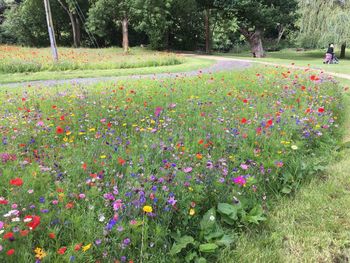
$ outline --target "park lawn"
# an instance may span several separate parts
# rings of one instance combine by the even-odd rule
[[[305,180],[305,174],[314,174],[320,159],[327,160],[339,141],[339,129],[343,116],[339,87],[327,78],[304,71],[288,71],[284,69],[262,68],[238,72],[230,72],[186,78],[151,80],[122,81],[92,85],[63,85],[58,87],[4,88],[0,90],[1,173],[0,184],[4,186],[0,193],[0,213],[6,216],[0,220],[0,262],[28,262],[42,257],[42,262],[87,262],[105,261],[164,262],[170,258],[175,262],[192,261],[215,262],[220,250],[234,242],[232,232],[251,228],[265,220],[266,202],[285,192],[295,192]],[[312,156],[317,151],[321,156]]]
[[[331,164],[305,185],[294,195],[285,197],[272,203],[266,223],[254,229],[247,229],[237,240],[236,246],[223,252],[220,258],[220,262],[248,262],[276,263],[281,262],[348,262],[350,257],[350,224],[349,220],[350,214],[349,206],[350,202],[350,100],[349,86],[350,80],[340,80],[345,89],[344,102],[346,119],[343,126],[344,132],[343,143],[340,148],[340,152],[334,151],[331,160]]]
[[[237,53],[219,53],[220,56],[237,58],[242,59],[248,59],[254,61],[274,63],[289,66],[295,65],[301,67],[310,67],[310,68],[323,70],[329,72],[339,73],[346,74],[350,74],[350,59],[341,59],[339,64],[333,64],[329,65],[327,64],[323,64],[324,55],[325,51],[321,50],[299,51],[294,50],[296,49],[287,49],[276,52],[267,52],[266,58],[253,58],[249,52]]]
[[[55,71],[47,71],[23,73],[14,73],[0,74],[0,84],[35,81],[38,80],[57,80],[64,79],[87,78],[110,77],[126,76],[135,75],[143,75],[147,74],[187,72],[189,71],[198,70],[206,68],[215,63],[215,61],[208,59],[193,58],[187,57],[189,58],[183,58],[183,63],[176,65],[163,66],[151,67],[131,68],[125,69],[99,69],[91,70],[93,69],[77,70]]]

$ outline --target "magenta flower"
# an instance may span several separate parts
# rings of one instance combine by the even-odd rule
[[[235,184],[243,186],[246,184],[246,180],[243,176],[239,176],[235,178],[234,177],[233,181]]]

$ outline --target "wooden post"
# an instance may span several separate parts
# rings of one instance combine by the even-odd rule
[[[44,0],[45,9],[46,17],[47,22],[48,30],[50,41],[51,48],[54,61],[57,62],[58,60],[58,55],[56,43],[53,26],[51,11],[50,6],[49,0]]]

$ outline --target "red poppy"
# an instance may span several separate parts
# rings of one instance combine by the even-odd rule
[[[29,218],[33,219],[26,225],[31,229],[29,230],[34,230],[40,223],[40,217],[38,216],[26,216],[27,220]]]
[[[273,119],[272,121],[271,119],[267,121],[267,125],[268,127],[273,125]]]
[[[61,121],[65,120],[65,116],[63,114],[60,118]]]
[[[82,245],[82,243],[78,243],[80,244],[75,245],[74,249],[75,251],[79,251],[81,249]]]
[[[4,199],[0,198],[0,204],[5,205],[9,204],[8,203],[8,201]]]
[[[16,179],[11,179],[10,182],[11,185],[18,186],[22,186],[23,182],[24,181],[20,178],[14,178]]]
[[[51,233],[53,232],[49,233],[49,235],[48,235],[50,239],[55,239],[56,236],[55,233]]]
[[[118,163],[121,165],[123,165],[127,162],[125,160],[119,157],[118,158]]]
[[[29,232],[28,230],[21,230],[20,233],[21,236],[27,236]]]
[[[62,127],[58,126],[56,128],[56,133],[58,134],[62,134],[64,131]]]
[[[318,110],[319,113],[323,113],[325,111],[324,108],[325,107],[320,107]]]
[[[62,255],[66,252],[67,248],[65,247],[61,247],[63,248],[58,249],[57,253],[61,255]]]
[[[311,75],[310,78],[311,81],[315,81],[319,80],[319,77],[315,75]]]
[[[244,98],[243,103],[247,103],[248,101],[249,100],[245,99]]]
[[[13,249],[9,249],[11,250],[8,250],[6,254],[9,256],[13,255],[15,252],[15,250]]]
[[[5,233],[3,236],[4,239],[10,239],[14,237],[14,234],[11,232],[7,232],[9,233]]]
[[[82,168],[85,172],[87,168],[87,164],[85,163],[82,164]]]
[[[247,119],[246,118],[242,118],[241,121],[242,125],[243,124],[247,123]]]

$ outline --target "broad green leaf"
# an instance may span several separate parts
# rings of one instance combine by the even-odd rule
[[[219,246],[213,243],[207,243],[205,244],[201,244],[199,247],[199,251],[205,253],[211,253],[215,252],[215,251],[218,247]]]
[[[216,241],[216,244],[220,246],[224,246],[228,247],[234,242],[234,238],[232,236],[228,235],[224,235],[221,239]]]
[[[171,256],[172,255],[175,255],[181,252],[182,249],[187,248],[185,247],[189,244],[193,244],[194,242],[194,241],[193,237],[189,236],[184,236],[180,238],[179,238],[175,244],[173,246],[170,251]]]

